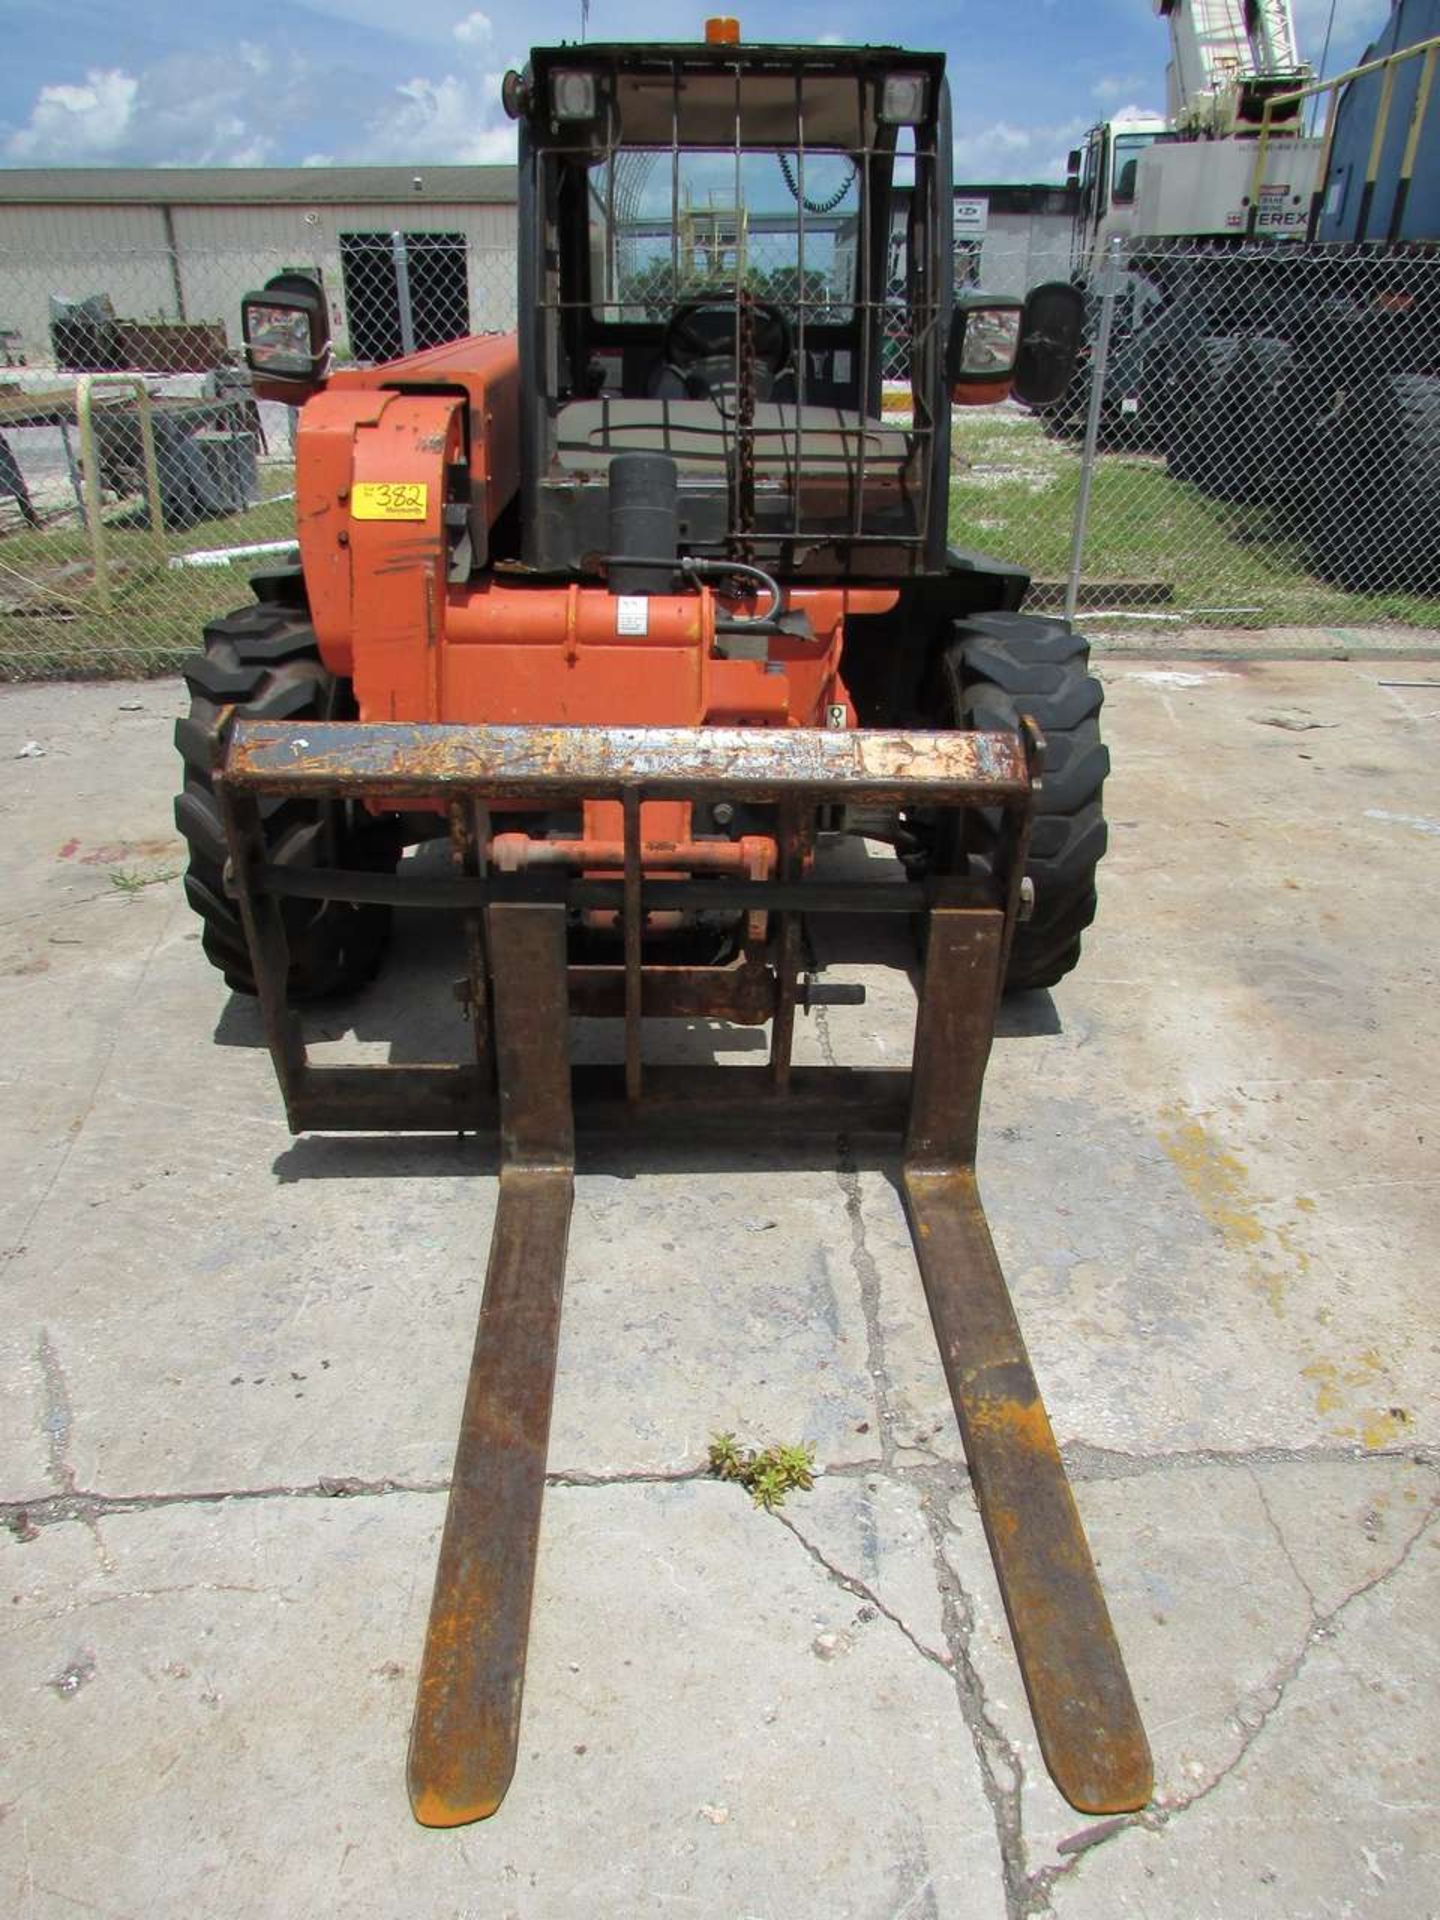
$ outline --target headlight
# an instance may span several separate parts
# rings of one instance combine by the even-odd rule
[[[262,290],[246,294],[241,302],[241,324],[247,362],[253,374],[271,380],[312,386],[327,377],[330,334],[328,306],[318,277],[302,271],[286,271],[273,277]]]
[[[313,369],[309,314],[297,309],[270,305],[250,305],[245,312],[245,341],[253,371],[271,373],[284,377],[306,378]]]
[[[591,72],[557,69],[551,75],[551,107],[553,118],[559,122],[589,121],[595,118],[597,95],[595,75]]]
[[[882,123],[915,126],[925,119],[928,91],[927,78],[922,74],[890,74],[885,77],[881,92],[878,117]]]

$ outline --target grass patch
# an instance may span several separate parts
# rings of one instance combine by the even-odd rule
[[[113,597],[108,611],[98,606],[85,528],[74,522],[0,536],[0,680],[97,677],[135,677],[170,672],[199,645],[204,623],[247,602],[249,575],[276,561],[257,556],[216,567],[171,569],[163,564],[150,531],[137,523],[138,503],[129,500],[107,512],[104,537]],[[293,489],[293,469],[278,466],[261,469],[262,499],[245,512],[217,517],[165,535],[165,556],[286,539],[294,534],[294,500],[274,498]]]
[[[1171,586],[1169,609],[1200,625],[1234,626],[1403,624],[1428,628],[1440,624],[1440,597],[1402,590],[1349,592],[1311,571],[1300,543],[1284,534],[1266,508],[1221,502],[1169,476],[1162,457],[1111,451],[1100,456],[1093,479],[1083,578],[1095,580],[1159,580]],[[1048,438],[1036,420],[1012,414],[957,414],[954,422],[950,530],[952,541],[989,551],[1049,581],[1066,578],[1080,475],[1079,445]]]

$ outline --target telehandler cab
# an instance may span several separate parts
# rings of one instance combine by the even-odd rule
[[[256,580],[257,603],[209,626],[178,735],[185,780],[176,807],[206,953],[234,990],[257,994],[292,1130],[499,1132],[499,1198],[408,1756],[411,1805],[422,1823],[453,1826],[494,1812],[514,1770],[575,1164],[588,1138],[769,1143],[779,1165],[801,1137],[892,1138],[921,1274],[1043,1751],[1061,1792],[1088,1811],[1136,1809],[1151,1793],[1150,1755],[1060,1457],[992,1245],[973,1171],[981,1085],[1002,988],[1053,984],[1076,960],[1104,841],[1098,689],[1082,638],[1061,622],[1021,614],[1025,573],[949,543],[951,402],[1063,394],[1080,334],[1081,299],[1064,285],[1012,300],[953,296],[950,114],[942,57],[887,48],[743,45],[733,22],[712,21],[703,42],[540,48],[503,89],[519,135],[519,332],[457,340],[385,365],[332,370],[324,292],[306,276],[284,274],[245,301],[247,352],[260,396],[302,404],[296,447],[300,567]],[[453,915],[464,932],[469,1057],[430,1065],[332,1066],[308,1060],[297,1005],[360,988],[376,972],[394,907]],[[805,917],[889,913],[917,924],[922,955],[912,1072],[791,1065],[796,1008],[859,994],[806,972]],[[642,1059],[642,1018],[769,1024],[767,1065],[664,1066]],[[816,840],[847,832],[892,845],[876,879],[827,878]],[[623,1061],[571,1066],[571,1015],[619,1020]],[[448,842],[448,864],[400,855],[427,838]],[[890,371],[904,376],[903,411],[884,406]]]

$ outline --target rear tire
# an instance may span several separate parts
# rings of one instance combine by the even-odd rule
[[[1293,352],[1288,342],[1268,335],[1248,339],[1228,369],[1216,425],[1216,497],[1247,506],[1269,507],[1276,500],[1279,451],[1282,444],[1282,394]]]
[[[973,616],[955,624],[954,637],[941,658],[937,698],[946,725],[983,730],[1016,730],[1027,713],[1044,733],[1047,748],[1042,787],[1037,801],[1026,873],[1035,886],[1033,916],[1016,927],[1005,983],[1006,992],[1052,987],[1079,962],[1082,935],[1096,913],[1096,870],[1108,842],[1101,797],[1110,762],[1098,728],[1104,688],[1089,672],[1089,646],[1084,636],[1056,619],[1000,611]],[[967,849],[972,867],[989,870],[998,848],[1002,819],[999,812],[967,813]]]
[[[1242,341],[1233,336],[1207,335],[1193,340],[1176,358],[1173,407],[1167,423],[1165,448],[1168,472],[1173,479],[1188,482],[1210,494],[1224,498],[1228,477],[1221,465],[1218,423],[1225,405],[1224,392],[1230,370],[1241,349]]]
[[[175,822],[189,849],[185,894],[201,921],[203,952],[233,990],[252,995],[256,990],[249,950],[236,903],[226,893],[224,875],[228,850],[213,778],[226,725],[232,714],[278,721],[348,719],[355,711],[350,686],[326,670],[306,614],[295,606],[266,601],[213,621],[205,629],[205,651],[189,659],[182,668],[191,697],[189,716],[177,723],[175,737],[184,768],[183,786],[175,801]],[[287,899],[282,906],[291,954],[286,996],[295,1003],[344,995],[367,983],[378,970],[389,935],[389,907]],[[346,801],[271,800],[261,802],[266,851],[272,864],[297,868],[340,867],[393,871],[401,846],[395,826]]]
[[[1440,375],[1404,373],[1392,376],[1389,385],[1395,413],[1397,449],[1394,508],[1391,525],[1395,580],[1412,591],[1429,594],[1440,592],[1440,507],[1435,476],[1440,470]]]

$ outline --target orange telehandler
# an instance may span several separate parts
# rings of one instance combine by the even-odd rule
[[[541,48],[503,87],[519,135],[519,331],[457,340],[385,365],[331,370],[328,307],[317,281],[287,273],[245,300],[246,350],[259,395],[301,405],[297,444],[298,567],[258,578],[256,604],[212,624],[187,674],[194,704],[177,729],[185,782],[176,807],[206,954],[233,988],[257,995],[292,1129],[499,1131],[499,1198],[408,1757],[411,1804],[422,1823],[451,1826],[495,1811],[514,1766],[574,1175],[587,1138],[703,1139],[784,1156],[803,1135],[894,1140],[916,1252],[1040,1740],[1057,1785],[1078,1808],[1113,1813],[1149,1798],[1150,1756],[1068,1483],[993,1248],[973,1174],[981,1085],[1002,988],[1050,985],[1072,966],[1093,908],[1106,760],[1084,640],[1062,622],[1021,614],[1025,573],[949,543],[951,404],[1064,393],[1083,319],[1073,288],[1044,286],[1022,301],[953,294],[951,131],[942,57],[893,49],[744,45],[732,21],[712,21],[702,42]],[[450,916],[463,932],[467,1058],[427,1065],[337,1066],[308,1059],[297,1006],[360,988],[377,970],[394,907]],[[806,967],[806,917],[904,914],[922,935],[912,1072],[791,1065],[796,1009],[858,995]],[[666,1016],[770,1026],[767,1065],[666,1066],[642,1059],[642,1021]],[[894,847],[877,880],[828,877],[818,842],[848,831]],[[571,1065],[570,1016],[613,1017],[624,1034],[615,1066]]]

